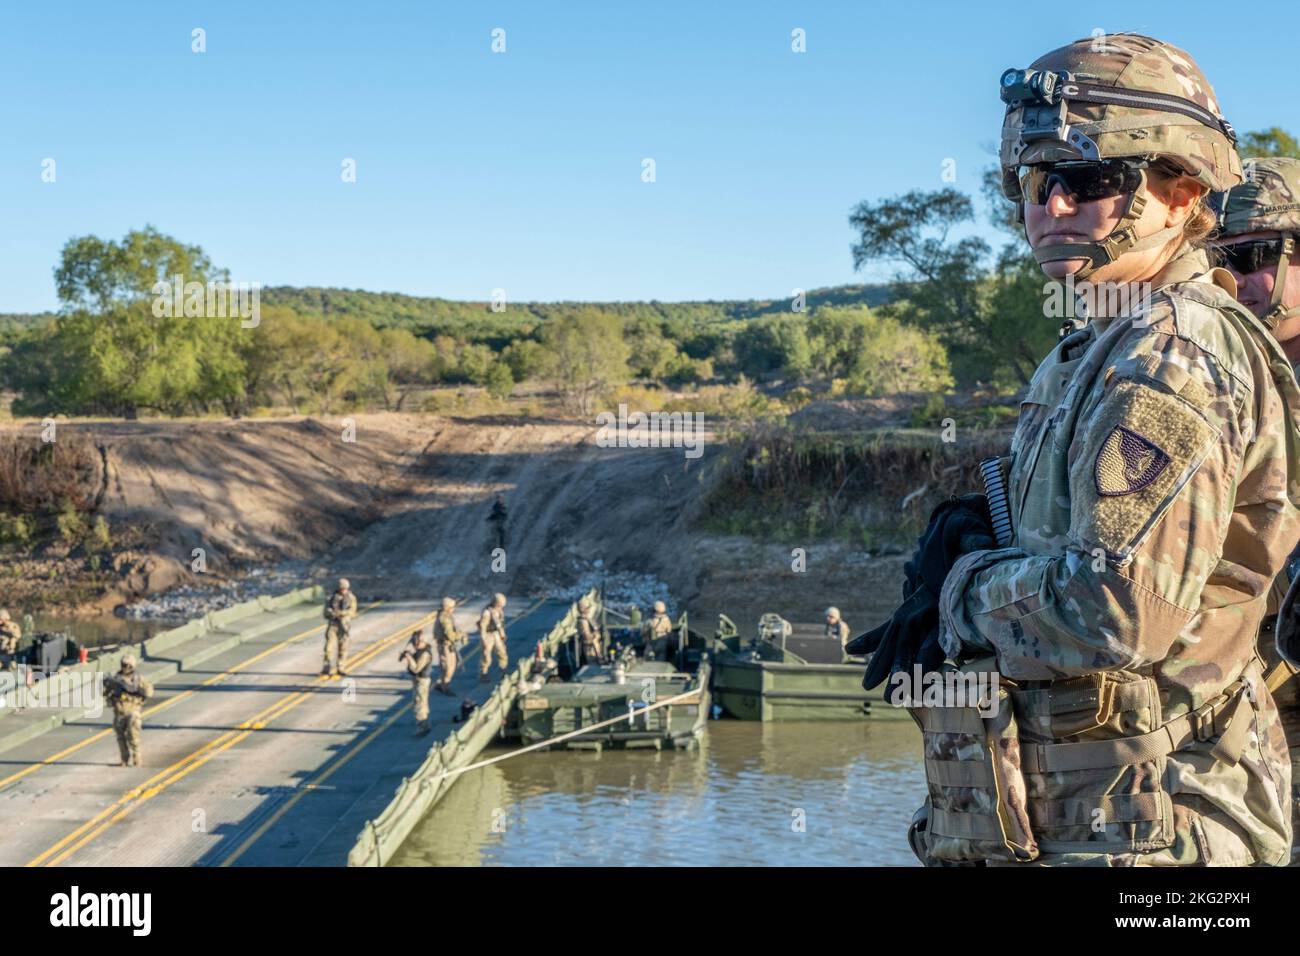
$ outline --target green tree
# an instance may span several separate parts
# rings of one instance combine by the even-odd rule
[[[1275,126],[1264,130],[1248,132],[1242,139],[1239,148],[1242,158],[1259,157],[1288,157],[1300,159],[1300,145],[1294,137],[1284,129]]]
[[[209,315],[167,315],[170,297],[159,298],[167,282],[201,283],[229,278],[215,268],[199,247],[185,245],[148,227],[128,233],[121,241],[106,241],[94,236],[74,238],[65,245],[54,277],[63,309],[52,336],[42,341],[56,354],[57,378],[40,396],[27,396],[50,409],[70,412],[102,411],[134,418],[142,407],[173,414],[207,410],[214,405],[237,411],[244,394],[244,370],[237,337],[242,330],[238,319]]]
[[[542,353],[542,373],[551,380],[566,404],[585,415],[590,415],[595,399],[609,387],[628,380],[630,349],[623,337],[622,322],[616,317],[594,308],[582,307],[544,324],[539,331]]]
[[[486,375],[485,386],[490,395],[498,399],[504,400],[510,396],[515,382],[509,365],[502,361],[498,360],[491,365]]]

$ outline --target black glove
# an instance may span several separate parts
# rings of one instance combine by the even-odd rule
[[[938,669],[945,657],[938,640],[938,599],[945,577],[962,554],[998,547],[992,528],[985,496],[973,494],[958,498],[954,496],[934,509],[929,524],[919,539],[917,550],[905,565],[904,602],[886,623],[848,643],[845,650],[851,654],[874,653],[863,682],[864,689],[872,689],[896,670],[910,671],[914,663],[921,662],[923,671]]]

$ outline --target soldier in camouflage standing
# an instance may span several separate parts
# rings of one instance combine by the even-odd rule
[[[1238,299],[1269,327],[1295,370],[1300,362],[1300,228],[1300,160],[1280,157],[1245,160],[1243,164],[1245,182],[1215,196],[1212,205],[1221,214],[1214,248],[1238,284]],[[1270,688],[1278,705],[1291,754],[1293,839],[1300,822],[1300,702],[1292,668],[1276,670],[1281,660],[1276,640],[1276,615],[1300,562],[1300,548],[1291,554],[1286,571],[1275,580],[1259,643],[1262,654],[1270,667]],[[1287,609],[1294,616],[1294,599]]]
[[[424,736],[430,732],[429,715],[429,697],[433,659],[432,651],[422,628],[418,628],[412,635],[408,646],[402,653],[398,661],[404,664],[412,679],[413,705],[416,727],[415,736]]]
[[[350,590],[350,583],[345,577],[338,580],[338,587],[328,600],[324,610],[324,617],[327,621],[324,646],[324,657],[321,674],[325,676],[347,675],[344,666],[350,634],[350,624],[357,614],[357,601],[355,596]]]
[[[0,667],[16,670],[18,646],[22,635],[21,627],[13,621],[7,609],[0,608]]]
[[[456,625],[453,613],[455,602],[451,597],[444,597],[434,623],[434,637],[438,652],[441,670],[439,682],[434,685],[435,689],[449,697],[453,694],[449,686],[457,667],[459,647],[463,640],[463,636]]]
[[[666,604],[662,601],[654,601],[652,616],[642,624],[643,656],[646,660],[656,659],[662,645],[662,651],[666,660],[675,657],[676,651],[675,641],[670,640],[673,634],[673,623],[666,611]]]
[[[835,640],[839,642],[843,651],[844,646],[848,643],[851,633],[849,625],[842,619],[840,611],[837,607],[827,607],[825,614],[825,637],[830,640]]]
[[[487,682],[491,663],[491,656],[495,653],[497,661],[503,675],[508,665],[506,646],[507,637],[504,622],[505,594],[496,593],[480,615],[478,626],[482,650],[480,666],[480,682]]]
[[[994,718],[971,721],[972,707],[917,707],[924,734],[929,797],[914,823],[914,847],[927,863],[978,862],[1053,865],[1278,865],[1287,862],[1291,842],[1290,763],[1276,705],[1265,685],[1255,642],[1269,592],[1300,532],[1300,466],[1293,415],[1300,413],[1300,388],[1273,336],[1235,297],[1232,276],[1210,267],[1202,242],[1216,221],[1204,199],[1242,180],[1234,129],[1223,120],[1208,80],[1185,51],[1147,37],[1121,34],[1081,39],[1001,76],[1003,188],[1018,209],[1033,254],[1049,278],[1072,276],[1088,314],[1044,359],[1030,383],[1005,467],[1011,539],[1001,546],[983,507],[985,532],[962,536],[949,562],[916,563],[920,585],[876,641],[927,645],[927,607],[937,607],[937,642],[949,659],[1000,680]],[[977,767],[971,753],[995,755]]]
[[[138,659],[134,653],[127,653],[121,658],[119,672],[105,680],[105,696],[114,713],[113,725],[119,748],[122,767],[142,765],[141,743],[143,703],[153,695],[154,689],[151,683],[137,673]]]
[[[582,658],[582,663],[598,663],[602,658],[602,640],[599,626],[592,618],[592,608],[590,602],[584,598],[579,601],[578,606],[579,615],[576,624]]]

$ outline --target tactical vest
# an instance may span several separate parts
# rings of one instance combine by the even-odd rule
[[[950,671],[956,675],[984,674],[999,699],[999,707],[914,707],[910,711],[923,733],[928,795],[923,836],[914,832],[927,863],[1030,862],[1043,853],[1126,854],[1170,848],[1174,840],[1173,802],[1165,787],[1168,756],[1196,741],[1216,740],[1214,758],[1235,765],[1246,745],[1253,721],[1254,689],[1239,680],[1194,711],[1167,720],[1153,668],[1105,671],[1071,679],[1014,682],[996,673],[996,659],[986,658]],[[1031,383],[1005,469],[1009,468],[1008,494],[1017,546],[1040,554],[1068,535],[1071,520],[1070,451],[1076,435],[1099,423],[1079,421],[1081,407],[1107,369],[1111,351],[1136,318],[1115,318],[1099,336],[1090,325],[1065,337]],[[1294,463],[1300,460],[1300,438],[1295,415],[1300,412],[1300,391],[1279,346],[1259,320],[1205,283],[1180,283],[1177,295],[1216,308],[1244,339],[1254,338],[1266,357],[1286,410],[1291,501],[1300,500]],[[1126,565],[1185,485],[1175,482],[1136,536],[1111,558]],[[1148,367],[1149,375],[1177,394],[1188,375],[1175,366]]]
[[[480,623],[480,629],[485,634],[494,633],[498,634],[503,633],[504,629],[503,613],[500,608],[493,607],[489,607],[484,610]]]
[[[121,714],[137,712],[143,709],[144,702],[152,693],[152,687],[140,677],[137,671],[125,676],[120,672],[106,682],[105,692],[109,703],[116,713]]]
[[[422,649],[413,648],[413,663],[416,664],[416,668],[410,671],[412,677],[418,680],[423,679],[429,679],[433,663],[433,656],[429,649],[426,647]]]
[[[440,611],[437,615],[434,628],[435,641],[441,645],[448,644],[454,644],[461,636],[456,626],[454,618],[450,612]]]

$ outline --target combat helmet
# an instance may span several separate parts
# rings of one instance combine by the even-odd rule
[[[1038,263],[1074,259],[1090,260],[1074,276],[1080,280],[1127,252],[1159,247],[1182,233],[1183,226],[1173,226],[1139,239],[1135,226],[1148,201],[1148,167],[1160,162],[1196,179],[1209,191],[1227,190],[1243,180],[1235,129],[1222,117],[1213,90],[1201,70],[1184,50],[1146,36],[1125,33],[1084,38],[1039,57],[1026,69],[1006,69],[1001,78],[1001,97],[1006,105],[1000,152],[1004,194],[1021,203],[1020,168],[1047,162],[1124,160],[1134,173],[1130,199],[1113,231],[1100,240],[1046,244],[1033,251]]]
[[[1211,199],[1211,207],[1218,215],[1219,233],[1226,236],[1275,231],[1282,236],[1282,253],[1278,260],[1271,301],[1262,321],[1271,329],[1284,320],[1300,314],[1300,306],[1287,309],[1281,304],[1291,257],[1295,253],[1300,236],[1300,159],[1285,157],[1247,159],[1243,164],[1244,181],[1228,190],[1216,193]]]
[[[666,613],[666,604],[661,600],[656,600],[653,605],[653,612],[660,614]]]

